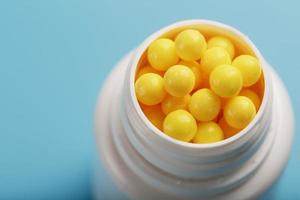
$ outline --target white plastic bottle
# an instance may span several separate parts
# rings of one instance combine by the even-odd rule
[[[294,119],[290,100],[286,89],[276,73],[263,57],[252,42],[243,34],[231,27],[217,22],[202,20],[189,20],[176,23],[164,28],[153,34],[148,38],[135,50],[123,58],[116,66],[104,84],[98,100],[95,122],[96,130],[96,139],[102,165],[109,177],[103,178],[103,169],[97,169],[99,175],[95,178],[94,191],[96,199],[113,199],[118,198],[141,199],[211,199],[234,200],[255,199],[270,187],[280,175],[288,160],[293,138]],[[193,144],[176,141],[157,130],[147,119],[140,108],[134,93],[134,79],[139,60],[151,42],[160,36],[171,35],[185,28],[194,28],[203,31],[213,31],[230,38],[254,54],[260,61],[263,71],[265,83],[264,95],[261,106],[255,118],[246,128],[236,135],[221,142],[209,144]],[[118,188],[119,194],[105,190],[109,180],[112,180],[111,184]]]

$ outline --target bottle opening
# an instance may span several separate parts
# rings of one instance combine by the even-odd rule
[[[262,116],[266,107],[266,103],[269,91],[268,88],[268,79],[265,67],[265,62],[261,54],[252,42],[244,35],[235,29],[226,25],[217,22],[201,20],[190,20],[173,24],[156,32],[146,39],[136,51],[130,71],[130,91],[133,104],[140,118],[144,121],[146,125],[153,133],[166,140],[177,145],[193,148],[209,148],[228,145],[236,140],[243,137],[247,134],[250,134],[253,127]],[[233,44],[235,52],[232,60],[241,55],[249,55],[255,57],[258,61],[261,68],[261,74],[257,82],[249,86],[244,87],[240,90],[239,95],[246,96],[255,104],[256,110],[256,115],[247,126],[240,129],[236,129],[232,135],[225,137],[221,140],[216,142],[201,144],[190,142],[191,141],[185,142],[173,138],[164,133],[162,126],[163,121],[165,120],[166,114],[161,109],[161,103],[149,106],[139,101],[135,91],[135,84],[138,78],[147,73],[153,73],[157,74],[161,77],[163,77],[167,71],[163,70],[160,71],[152,68],[147,56],[149,46],[156,40],[162,38],[166,38],[174,41],[177,35],[185,30],[197,30],[205,37],[206,42],[216,36],[228,39]],[[220,126],[224,134],[224,122],[223,127],[220,125],[224,119],[221,113],[224,111],[223,102],[229,101],[230,98],[221,98],[220,112],[212,121]],[[196,90],[194,90],[189,94],[192,95],[198,90],[204,88],[211,89],[209,83],[205,85],[205,80],[203,80],[202,86]],[[205,74],[201,68],[201,58],[194,61],[199,64],[201,73]],[[254,93],[258,98],[258,102],[254,103],[252,99]],[[176,64],[180,63],[182,59],[179,58]],[[190,112],[188,107],[183,109]],[[196,119],[196,123],[199,124],[199,120]]]

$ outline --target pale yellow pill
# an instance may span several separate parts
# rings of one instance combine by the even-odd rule
[[[178,64],[187,66],[188,67],[192,70],[195,76],[195,83],[194,90],[199,89],[201,87],[202,83],[203,73],[201,71],[201,67],[199,63],[195,61],[180,61]]]
[[[228,138],[233,136],[239,132],[241,130],[232,127],[229,125],[228,124],[225,119],[226,118],[222,117],[219,122],[220,123],[218,123],[221,128],[222,128],[224,135],[225,138]]]
[[[147,73],[154,73],[159,75],[162,76],[164,75],[164,72],[163,71],[159,71],[155,69],[149,65],[147,65],[145,66],[140,69],[139,70],[136,76],[136,78],[138,78],[142,75],[146,74]]]
[[[151,43],[148,49],[147,54],[148,61],[153,68],[160,71],[164,71],[168,69],[170,66],[174,65],[178,62],[178,58],[175,47],[175,43],[172,40],[164,38],[163,38],[155,40]]]
[[[195,83],[195,76],[193,72],[190,68],[183,65],[174,65],[168,69],[164,75],[164,85],[167,92],[171,95],[177,97],[182,97],[188,94],[193,90]]]
[[[224,48],[218,47],[213,47],[211,48],[210,48],[205,51],[200,63],[201,65],[202,70],[207,74],[210,74],[214,68],[222,64],[231,64],[231,59],[228,53]]]
[[[225,49],[228,53],[230,56],[232,60],[235,54],[235,49],[233,43],[227,38],[220,36],[216,36],[209,39],[207,46],[208,44],[208,48],[217,47],[221,47]]]
[[[224,117],[227,123],[232,127],[238,129],[242,129],[246,127],[252,120],[255,117],[256,113],[255,105],[253,103],[248,97],[242,96],[237,96],[232,98],[227,102],[227,103],[224,109]]]
[[[165,114],[167,114],[171,112],[176,110],[181,109],[187,110],[188,106],[191,97],[189,94],[183,97],[174,97],[170,95],[169,95],[163,100],[161,104],[162,110]]]
[[[235,67],[231,65],[220,65],[214,69],[210,75],[209,80],[211,89],[215,92],[218,96],[226,98],[232,97],[238,94],[242,88],[243,84],[243,80],[241,72]]]
[[[261,101],[259,97],[253,90],[244,88],[239,94],[239,96],[245,96],[249,98],[254,104],[256,109],[257,112],[259,108],[260,107]]]
[[[179,57],[183,60],[193,61],[200,59],[207,47],[206,41],[204,37],[199,31],[191,29],[188,29],[183,31],[176,36],[175,41],[176,51]]]
[[[163,123],[163,129],[164,133],[171,137],[181,141],[190,142],[192,139],[195,135],[197,131],[197,125],[196,121],[190,113],[184,110],[180,109],[172,112],[167,115]]]
[[[212,120],[217,117],[221,107],[221,103],[219,97],[210,90],[206,88],[196,91],[192,96],[189,105],[189,110],[191,113],[197,120],[206,122]]]
[[[164,98],[166,94],[164,87],[164,82],[162,77],[157,74],[151,73],[146,73],[138,78],[135,83],[135,92],[138,100],[142,103],[146,105],[155,105],[161,102]]]
[[[258,60],[254,57],[249,55],[241,55],[234,59],[234,60],[232,63],[232,65],[236,67],[241,71],[243,78],[243,86],[247,87],[252,85],[256,83],[259,79],[261,75],[261,67]]]
[[[221,141],[224,139],[224,135],[222,130],[218,124],[214,122],[202,122],[204,123],[199,123],[197,132],[195,136],[192,141],[194,142],[192,143],[198,143],[203,144],[212,143],[216,142]]]
[[[160,130],[162,131],[163,129],[163,120],[164,122],[165,115],[162,111],[160,105],[156,105],[154,106],[144,106],[143,109],[144,113],[151,123]]]

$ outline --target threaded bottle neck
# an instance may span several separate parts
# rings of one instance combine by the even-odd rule
[[[198,20],[199,21],[187,21],[174,24],[159,31],[150,36],[136,51],[128,67],[126,74],[123,91],[123,98],[121,107],[122,123],[126,134],[131,144],[140,155],[151,164],[161,170],[177,177],[192,179],[210,178],[227,174],[236,170],[241,166],[257,151],[264,140],[269,128],[272,106],[272,90],[270,81],[268,77],[268,70],[265,66],[265,61],[259,52],[248,38],[241,33],[234,29],[225,25],[214,22]],[[134,78],[139,60],[150,43],[159,36],[177,28],[183,27],[193,27],[197,28],[201,27],[205,28],[216,29],[227,34],[232,34],[240,40],[247,44],[258,58],[262,66],[265,79],[265,91],[263,101],[258,113],[252,122],[246,128],[236,135],[221,142],[210,144],[193,144],[178,141],[169,137],[153,126],[143,113],[137,101],[134,91]]]

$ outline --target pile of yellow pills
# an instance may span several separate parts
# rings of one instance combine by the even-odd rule
[[[242,48],[240,43],[231,38],[221,35],[203,32],[197,29],[184,29],[169,37],[161,37],[151,42],[141,60],[136,72],[135,83],[135,91],[136,97],[145,115],[155,127],[168,136],[179,141],[202,144],[218,142],[235,135],[248,126],[254,118],[260,107],[263,96],[262,88],[264,84],[263,74],[259,60],[250,52]]]

